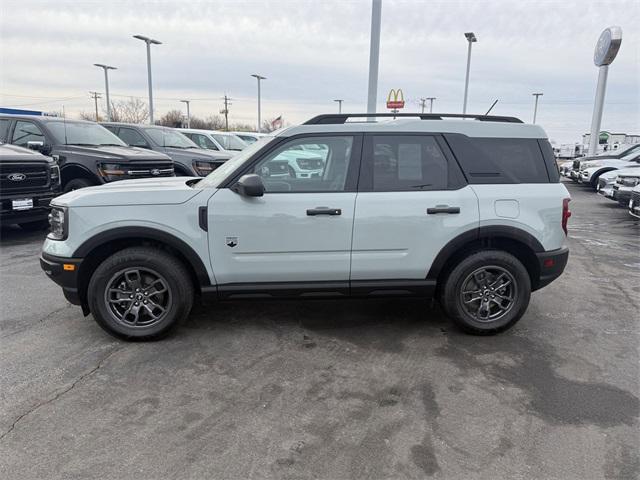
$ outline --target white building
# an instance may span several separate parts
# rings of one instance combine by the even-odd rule
[[[615,150],[624,145],[635,144],[640,143],[640,135],[620,133],[613,133],[604,131],[600,131],[599,138],[598,151],[600,152],[604,151]],[[588,150],[590,138],[590,133],[583,134],[583,151],[588,154],[592,154]]]

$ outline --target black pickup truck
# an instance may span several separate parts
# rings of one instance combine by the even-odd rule
[[[17,224],[26,230],[39,230],[47,227],[51,200],[60,193],[60,169],[52,159],[34,151],[12,145],[0,144],[0,224]]]
[[[93,122],[63,119],[56,117],[2,114],[0,118],[0,141],[36,150],[57,160],[61,170],[62,190],[66,192],[88,186],[101,184],[118,180],[149,177],[165,177],[174,175],[174,163],[169,157],[161,153],[128,146],[122,140],[102,126]]]

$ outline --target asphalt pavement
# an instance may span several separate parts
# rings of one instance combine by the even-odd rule
[[[153,343],[124,343],[109,336],[77,307],[67,304],[59,288],[42,273],[37,259],[44,234],[27,234],[14,227],[3,228],[0,237],[0,478],[199,479],[376,479],[380,478],[523,479],[618,479],[639,477],[640,353],[640,223],[619,206],[577,185],[568,185],[571,192],[570,261],[563,277],[533,295],[527,313],[513,329],[496,337],[475,337],[462,334],[427,300],[278,301],[217,304],[198,308],[187,323],[168,339]]]

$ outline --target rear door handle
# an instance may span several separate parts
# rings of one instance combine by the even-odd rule
[[[305,213],[309,216],[326,215],[341,215],[342,211],[338,208],[321,207],[317,207],[313,209],[307,209]]]
[[[427,214],[437,214],[441,213],[452,214],[459,214],[460,212],[460,208],[458,207],[451,207],[447,205],[440,205],[431,208],[427,208]]]

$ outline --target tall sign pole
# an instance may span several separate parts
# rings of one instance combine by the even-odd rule
[[[367,113],[376,113],[376,107],[378,80],[379,54],[381,19],[381,12],[382,0],[372,0],[371,36],[370,45],[369,79],[368,86]]]
[[[608,67],[614,60],[620,48],[622,37],[622,29],[615,25],[604,30],[599,37],[594,54],[594,63],[599,69],[598,81],[596,91],[590,134],[589,149],[589,155],[595,155],[597,151],[600,130],[608,75]]]

